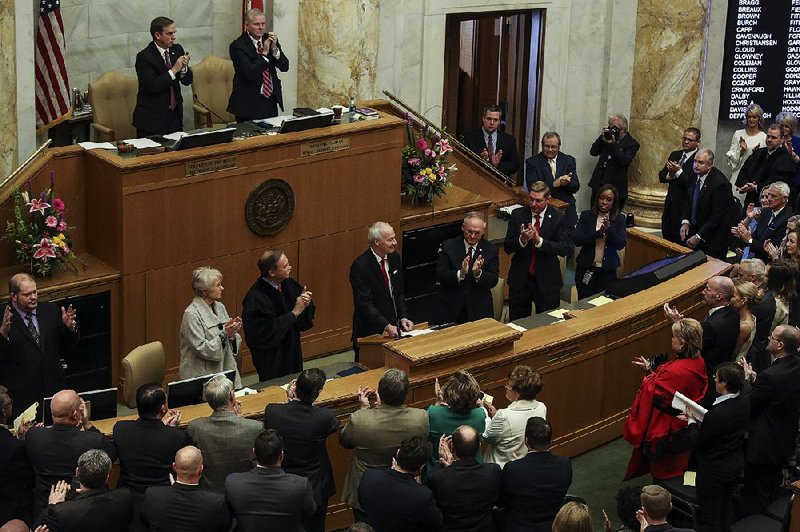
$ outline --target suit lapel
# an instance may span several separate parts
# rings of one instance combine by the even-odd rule
[[[38,349],[41,350],[41,346],[44,342],[44,337],[42,333],[42,324],[40,316],[37,308],[37,320],[39,323],[39,328],[40,344],[37,345],[32,336],[26,322],[13,305],[11,306],[14,312],[12,316],[12,329],[15,325],[20,329],[31,344]]]

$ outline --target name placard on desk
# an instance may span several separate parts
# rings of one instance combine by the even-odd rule
[[[228,157],[188,162],[185,166],[187,177],[203,174],[211,173],[226,170],[234,169],[238,167],[238,160],[237,156],[228,156]]]
[[[310,143],[301,144],[300,153],[302,157],[312,156],[331,152],[347,150],[350,149],[350,137],[343,137],[345,138],[328,139]]]

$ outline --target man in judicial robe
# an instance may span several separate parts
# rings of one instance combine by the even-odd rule
[[[312,301],[312,293],[289,276],[292,268],[286,255],[281,251],[266,251],[258,261],[258,267],[261,275],[247,293],[243,301],[242,319],[246,342],[252,354],[254,364],[258,372],[260,381],[264,381],[301,371],[303,362],[300,338],[300,332],[308,330],[312,327],[315,314],[315,307]]]

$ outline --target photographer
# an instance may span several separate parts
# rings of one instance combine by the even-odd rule
[[[628,193],[628,181],[627,172],[630,164],[638,152],[640,145],[629,133],[627,119],[622,115],[613,115],[608,118],[608,126],[604,128],[601,135],[595,140],[590,149],[590,154],[599,158],[588,186],[592,189],[591,205],[595,204],[598,191],[604,185],[609,184],[614,186],[619,194],[619,209],[623,209]]]

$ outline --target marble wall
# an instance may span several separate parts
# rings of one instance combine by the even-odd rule
[[[16,68],[15,53],[16,49],[15,36],[15,0],[0,0],[0,71],[5,73],[0,78],[0,116],[5,117],[0,123],[0,180],[4,179],[16,168],[18,149],[17,133],[16,78]]]

